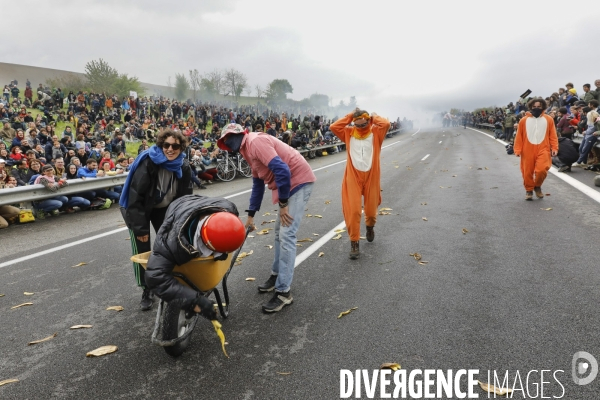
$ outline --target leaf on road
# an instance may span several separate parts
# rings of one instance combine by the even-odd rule
[[[313,240],[309,238],[305,238],[303,239],[297,240],[298,243],[305,242],[313,242]]]
[[[552,208],[541,208],[541,210],[548,211],[552,210]]]
[[[410,256],[412,256],[415,260],[420,261],[422,257],[421,254],[417,253],[411,253]]]
[[[48,341],[52,339],[57,336],[57,333],[54,333],[54,334],[43,339],[38,340],[34,341],[28,343],[28,345],[32,345]]]
[[[4,294],[0,294],[0,297],[4,297],[5,295]]]
[[[394,209],[388,208],[382,208],[378,211],[391,211]]]
[[[425,203],[421,203],[421,205],[427,205],[426,201]]]
[[[254,238],[254,236],[253,235],[249,235],[246,237],[250,238]]]
[[[216,333],[219,338],[221,342],[222,350],[226,357],[229,358],[229,357],[226,351],[225,346],[226,342],[224,334],[221,329],[222,326],[219,321],[215,320],[211,320],[211,324],[212,323]]]
[[[273,247],[273,245],[267,245],[264,247],[268,247],[270,249],[274,248]]]
[[[298,244],[297,242],[296,247],[303,247],[303,245],[299,243]]]
[[[366,237],[360,236],[359,239],[362,240],[366,240]]]
[[[74,267],[72,268],[83,266],[88,264],[84,262],[81,262],[77,264],[71,267]]]
[[[265,212],[267,213],[263,214],[263,216],[267,216],[272,214],[269,212]]]
[[[466,228],[462,228],[462,233],[465,234],[469,232]]]
[[[346,311],[342,312],[341,312],[337,318],[339,319],[357,309],[358,309],[358,307],[354,307]]]
[[[509,388],[503,388],[501,389],[489,384],[479,381],[478,381],[481,388],[485,391],[489,393],[493,393],[502,396],[510,394],[514,391],[513,390]]]
[[[308,217],[312,217],[312,214],[307,214],[304,216]]]
[[[488,167],[484,167],[485,170],[489,170],[489,168]]]
[[[313,215],[314,218],[324,218],[320,215]]]
[[[377,214],[380,215],[391,215],[391,213],[386,211],[381,211]]]
[[[92,328],[92,325],[75,325],[69,328],[73,330],[78,329],[83,329]]]
[[[346,232],[346,230],[344,229],[337,229],[333,232],[338,233]]]
[[[105,309],[108,310],[115,311],[119,312],[124,310],[125,309],[121,306],[111,306]]]
[[[457,177],[457,175],[452,175],[452,177]]]
[[[429,263],[428,261],[419,261],[418,264],[421,265],[425,265]]]
[[[27,306],[33,305],[33,303],[29,302],[28,303],[24,303],[16,306],[11,307],[11,309],[14,309],[22,307]]]
[[[383,363],[380,367],[380,369],[390,369],[394,371],[401,369],[401,365],[397,363]]]
[[[97,357],[113,353],[117,351],[118,347],[114,345],[106,345],[108,346],[103,346],[91,351],[87,353],[86,354],[87,357]]]
[[[236,260],[236,262],[239,262],[243,260],[244,258],[253,254],[253,250],[247,253],[245,252],[240,253],[237,257]]]
[[[257,232],[257,235],[265,235],[269,233],[269,231],[273,229],[274,228],[267,228],[263,229],[261,231]]]
[[[248,281],[255,281],[256,278],[252,277],[249,277],[244,280]]]
[[[130,239],[132,238],[128,237],[123,240],[132,240]]]
[[[426,217],[422,217],[423,222],[424,221],[428,221],[428,219]]]
[[[17,379],[6,379],[8,380],[4,380],[0,381],[0,386],[6,385],[7,384],[19,382],[19,380]]]
[[[324,252],[320,252],[318,255],[318,257],[322,257],[326,254]]]
[[[276,372],[277,374],[282,375],[291,375],[291,372]]]
[[[326,199],[325,204],[330,204],[331,202],[331,200],[327,200]]]
[[[270,223],[275,222],[275,220],[271,220],[267,221],[264,221],[260,224],[263,225]]]
[[[233,266],[239,266],[243,264],[241,262],[237,262],[233,264],[235,265]]]
[[[343,235],[340,234],[336,235],[336,236],[331,239],[333,240],[337,240],[341,238],[342,236]]]
[[[319,234],[315,233],[313,233],[313,236],[319,236]]]
[[[24,292],[23,294],[26,296],[31,296],[35,294],[32,292]]]

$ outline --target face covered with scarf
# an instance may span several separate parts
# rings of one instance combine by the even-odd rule
[[[353,121],[355,129],[359,136],[364,137],[368,135],[371,131],[372,122],[371,118],[367,112],[362,110],[358,110],[360,111],[355,112],[353,116]]]

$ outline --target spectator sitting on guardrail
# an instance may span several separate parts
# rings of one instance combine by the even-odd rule
[[[36,219],[44,219],[47,213],[54,215],[58,215],[60,209],[68,202],[68,198],[65,196],[59,196],[52,198],[33,202],[33,205],[36,210]],[[54,168],[50,165],[45,165],[42,169],[42,174],[37,176],[33,184],[43,184],[49,191],[56,192],[61,187],[66,186],[68,182],[62,180],[58,182],[55,181],[54,172]]]

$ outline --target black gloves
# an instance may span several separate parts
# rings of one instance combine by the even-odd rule
[[[194,299],[190,300],[185,300],[182,305],[182,309],[183,309],[189,312],[195,312],[194,309],[196,305],[201,309],[201,315],[210,320],[217,320],[217,315],[214,306],[213,302],[203,296],[199,296]]]

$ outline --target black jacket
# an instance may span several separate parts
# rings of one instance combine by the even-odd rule
[[[558,140],[559,147],[557,157],[564,163],[570,165],[576,161],[579,157],[579,153],[571,139],[564,137],[559,137]]]
[[[154,244],[152,254],[149,260],[145,274],[146,283],[159,297],[167,302],[178,298],[193,299],[197,297],[196,291],[178,282],[172,275],[173,268],[177,265],[181,265],[199,256],[199,252],[192,245],[193,240],[189,236],[190,225],[194,219],[201,214],[209,214],[224,211],[230,212],[238,216],[238,211],[234,203],[222,198],[214,198],[197,195],[187,195],[172,202],[168,208],[164,222],[157,234]]]
[[[128,207],[120,210],[129,229],[133,231],[135,236],[143,236],[150,233],[150,215],[155,204],[154,194],[158,183],[158,175],[160,167],[153,163],[149,157],[141,162],[135,171],[130,184],[129,191]],[[176,199],[193,193],[193,188],[191,178],[191,169],[188,162],[184,160],[182,168],[182,178],[178,180]]]

